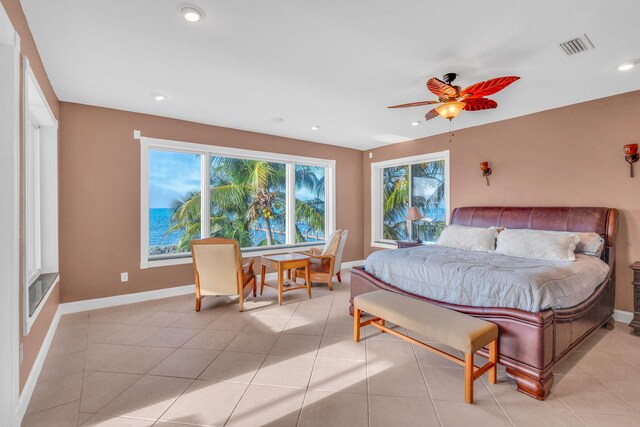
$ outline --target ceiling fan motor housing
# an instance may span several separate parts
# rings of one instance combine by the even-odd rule
[[[450,84],[457,78],[457,74],[455,73],[447,73],[443,75],[443,81],[448,84]]]

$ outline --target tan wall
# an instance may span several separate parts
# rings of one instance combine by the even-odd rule
[[[19,34],[21,41],[21,54],[29,59],[29,63],[51,109],[59,120],[59,102],[46,73],[21,6],[19,0],[0,0],[1,3],[10,19],[15,31]],[[20,388],[21,392],[30,372],[51,323],[59,302],[59,285],[57,285],[32,327],[28,336],[22,336],[23,297],[22,286],[20,293],[20,341],[23,346],[24,360],[20,367]],[[23,279],[21,267],[20,284]],[[20,243],[21,254],[23,249],[22,242]]]
[[[336,182],[337,227],[349,229],[350,233],[344,255],[345,261],[363,259],[362,215],[362,151],[188,122],[154,116],[62,102],[61,109],[60,191],[60,268],[64,283],[60,300],[65,302],[152,290],[194,283],[192,265],[140,269],[140,143],[133,138],[133,130],[141,130],[143,135],[158,138],[337,160],[336,169]],[[129,282],[124,284],[120,282],[120,272],[129,272]]]
[[[617,242],[617,282],[616,307],[622,310],[633,311],[630,264],[640,258],[640,163],[635,178],[630,179],[628,166],[624,159],[623,144],[640,143],[640,91],[629,93],[486,125],[457,131],[451,144],[448,134],[387,146],[363,153],[365,252],[366,256],[375,249],[371,247],[371,226],[370,163],[379,161],[450,149],[451,207],[499,205],[510,206],[604,206],[621,210]],[[493,171],[488,188],[479,168],[480,161],[489,161]],[[373,159],[369,159],[369,152],[373,152]],[[463,114],[483,114],[483,112]]]

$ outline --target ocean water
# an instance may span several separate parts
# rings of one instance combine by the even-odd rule
[[[159,246],[176,245],[179,241],[184,233],[181,231],[177,231],[165,236],[166,231],[170,228],[170,220],[172,212],[172,208],[151,208],[149,211],[149,241],[150,247]],[[252,233],[252,240],[255,246],[266,238],[266,232],[257,230]],[[284,233],[274,230],[274,238],[280,241],[285,241]],[[309,226],[299,222],[298,227],[305,234]],[[317,240],[314,238],[309,238],[308,241],[312,242]],[[319,234],[319,240],[323,240],[323,235]]]

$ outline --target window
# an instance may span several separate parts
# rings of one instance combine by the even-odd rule
[[[448,151],[436,153],[376,163],[372,163],[372,246],[388,247],[397,240],[414,239],[418,238],[426,242],[435,242],[448,220],[449,205],[448,158]],[[417,207],[425,218],[421,221],[415,221],[408,223],[405,219],[409,207]]]
[[[333,182],[335,161],[300,157],[148,138],[141,139],[141,209],[141,268],[190,262],[190,241],[206,237],[224,237],[238,240],[243,252],[258,255],[269,251],[280,252],[285,248],[305,248],[323,243],[326,234],[333,230],[335,219],[333,203]]]

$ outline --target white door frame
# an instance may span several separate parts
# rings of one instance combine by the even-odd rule
[[[10,22],[4,8],[0,5],[0,198],[0,244],[0,344],[0,409],[0,420],[6,420],[6,425],[19,426],[18,406],[19,400],[19,293],[21,289],[19,281],[19,186],[20,120],[20,39]]]

